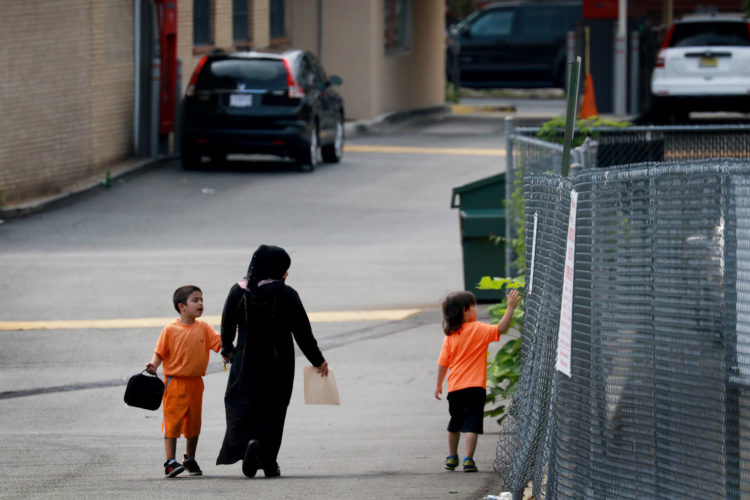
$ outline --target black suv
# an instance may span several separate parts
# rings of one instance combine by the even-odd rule
[[[335,163],[342,159],[344,136],[344,110],[342,98],[332,87],[343,82],[339,76],[327,77],[321,65],[311,53],[299,50],[293,50],[278,54],[251,52],[226,53],[220,52],[205,56],[197,65],[187,88],[182,109],[182,126],[181,151],[183,167],[189,169],[200,167],[204,155],[216,162],[222,162],[228,154],[266,154],[293,158],[303,170],[313,170],[321,153],[323,161]]]
[[[564,87],[566,54],[566,33],[575,29],[577,21],[582,18],[582,4],[580,0],[567,0],[506,2],[489,5],[471,14],[450,31],[451,43],[447,48],[446,70],[450,82],[454,66],[451,45],[459,44],[458,66],[461,86],[483,88],[510,87]]]

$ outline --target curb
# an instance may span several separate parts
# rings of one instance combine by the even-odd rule
[[[132,159],[124,164],[116,165],[107,171],[109,177],[104,179],[94,178],[80,183],[64,193],[36,199],[23,204],[8,207],[0,209],[0,223],[4,219],[20,218],[40,213],[53,208],[61,206],[76,199],[81,196],[96,189],[108,189],[113,181],[120,179],[145,168],[154,166],[160,163],[178,158],[178,156],[166,155],[155,158]]]
[[[350,122],[345,124],[345,131],[346,137],[355,137],[370,134],[368,133],[379,132],[390,126],[418,117],[450,112],[452,108],[448,105],[439,105],[430,107],[411,110],[388,113],[379,116],[371,120],[361,120]]]

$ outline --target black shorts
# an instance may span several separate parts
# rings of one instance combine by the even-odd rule
[[[470,432],[479,434],[483,434],[483,427],[484,409],[486,397],[486,390],[481,387],[472,387],[450,392],[449,391],[447,398],[449,402],[449,411],[451,418],[447,430],[450,432]]]

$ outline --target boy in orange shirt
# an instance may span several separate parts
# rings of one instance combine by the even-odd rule
[[[159,365],[163,363],[163,370],[165,378],[165,390],[163,398],[164,417],[162,427],[164,432],[166,460],[164,465],[166,477],[173,478],[187,469],[191,476],[201,476],[202,472],[195,458],[198,439],[201,427],[203,384],[202,378],[205,374],[211,350],[218,352],[221,346],[221,336],[212,326],[203,321],[197,320],[204,312],[202,292],[197,286],[189,285],[178,288],[174,293],[173,298],[174,307],[180,314],[179,318],[164,327],[157,342],[152,360],[146,366],[147,371],[155,375]],[[187,440],[186,451],[182,465],[175,459],[177,439],[182,433]]]
[[[463,472],[476,472],[477,468],[473,458],[479,435],[483,433],[484,406],[486,398],[486,381],[488,344],[499,341],[501,333],[506,332],[512,320],[513,312],[519,301],[519,296],[517,290],[510,290],[507,296],[508,305],[505,314],[496,326],[477,321],[476,298],[473,293],[466,291],[459,291],[449,294],[442,303],[443,315],[443,327],[445,335],[438,361],[437,385],[434,394],[436,399],[441,399],[443,381],[448,371],[448,395],[450,419],[448,427],[449,454],[444,464],[444,469],[453,470],[459,465],[457,451],[461,432],[466,433],[465,443],[466,453],[463,463]]]

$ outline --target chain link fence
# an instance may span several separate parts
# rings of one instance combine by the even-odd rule
[[[527,263],[535,262],[527,275],[521,380],[500,435],[494,467],[517,499],[530,481],[536,498],[698,498],[703,499],[750,498],[750,284],[750,160],[706,160],[642,164],[608,168],[574,170],[570,178],[530,171],[523,177]],[[570,377],[555,369],[571,192],[577,193]]]
[[[584,169],[649,162],[722,158],[750,159],[750,125],[701,125],[697,126],[656,126],[596,127],[590,130],[591,136],[580,146],[571,150],[571,169]],[[540,127],[516,127],[511,117],[506,122],[506,200],[511,200],[526,173],[561,173],[563,146],[536,138]],[[506,239],[509,243],[519,236],[521,211],[515,204],[509,203],[507,209]],[[508,244],[506,248],[506,270],[512,270],[511,264],[514,258],[512,245]]]

